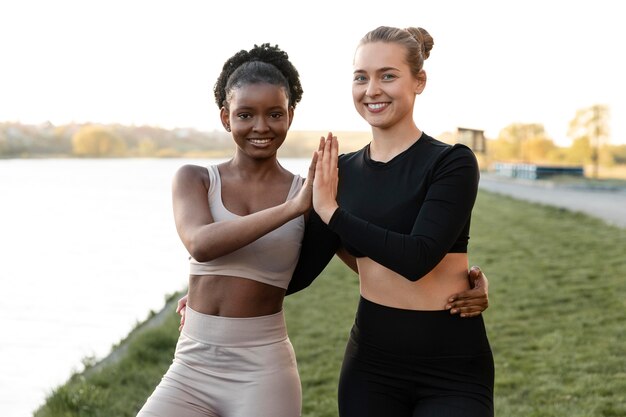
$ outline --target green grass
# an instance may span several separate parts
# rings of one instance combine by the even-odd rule
[[[490,308],[484,313],[496,365],[496,415],[500,417],[569,417],[626,416],[626,280],[626,230],[608,226],[598,220],[558,209],[525,203],[481,191],[474,211],[470,247],[470,262],[481,266],[490,280]],[[334,260],[321,277],[308,289],[286,299],[285,306],[289,333],[297,354],[303,389],[303,417],[337,417],[336,387],[344,346],[353,319],[358,297],[358,284],[356,276]],[[127,343],[128,349],[120,361],[99,370],[74,375],[68,383],[57,389],[35,416],[100,416],[113,417],[134,416],[169,365],[178,333],[177,328],[178,319],[173,312],[161,327],[138,331]]]
[[[626,230],[607,226],[600,221],[559,209],[523,203],[512,199],[481,193],[473,218],[471,248],[471,262],[483,266],[490,280],[490,308],[484,313],[496,362],[496,410],[498,416],[626,416],[626,331]]]
[[[148,329],[137,328],[126,343],[122,342],[125,351],[121,359],[112,364],[97,370],[89,368],[83,373],[73,375],[66,384],[56,389],[46,402],[34,415],[38,417],[111,417],[135,416],[171,362],[173,352],[178,335],[178,318],[173,312],[174,307],[169,303],[171,312],[161,326]]]

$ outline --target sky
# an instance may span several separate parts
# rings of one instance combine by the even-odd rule
[[[352,60],[357,43],[366,32],[380,25],[401,27],[422,26],[431,33],[436,43],[424,67],[428,76],[427,88],[417,99],[414,116],[419,128],[434,136],[461,127],[485,130],[487,138],[496,138],[500,130],[513,123],[541,123],[555,143],[566,146],[571,143],[566,131],[577,110],[597,104],[609,105],[611,120],[611,144],[626,143],[626,61],[620,56],[626,33],[617,1],[478,0],[372,1],[347,2],[322,0],[302,2],[295,0],[252,1],[186,0],[0,0],[0,120],[36,124],[49,121],[56,125],[88,122],[222,130],[211,90],[225,60],[238,51],[265,42],[277,44],[287,52],[300,73],[305,95],[297,108],[292,130],[345,131],[366,131],[370,129],[354,110],[351,94]]]

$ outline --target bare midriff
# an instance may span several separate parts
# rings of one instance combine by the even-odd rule
[[[188,304],[192,310],[205,314],[228,317],[255,317],[273,314],[281,311],[285,294],[285,289],[244,278],[229,276],[199,275],[190,275],[188,297]]]
[[[383,305],[402,309],[419,310],[444,310],[450,296],[456,293],[469,289],[468,274],[468,257],[466,253],[448,253],[437,266],[426,275],[414,282],[381,265],[369,258],[357,258],[360,280],[360,291],[362,296],[368,300]]]

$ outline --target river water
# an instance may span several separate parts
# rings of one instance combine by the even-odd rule
[[[72,372],[81,370],[83,357],[101,358],[139,322],[145,320],[151,310],[157,311],[164,306],[165,296],[185,288],[188,274],[187,255],[175,231],[171,206],[171,180],[176,170],[185,163],[208,165],[218,160],[146,159],[41,159],[0,160],[0,345],[0,417],[29,417],[43,402],[52,389],[65,382]],[[301,159],[281,159],[283,166],[305,177],[308,161]]]

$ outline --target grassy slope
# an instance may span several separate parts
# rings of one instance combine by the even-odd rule
[[[490,295],[492,306],[485,314],[496,362],[496,409],[499,416],[626,416],[626,360],[626,334],[623,330],[626,317],[626,230],[610,227],[598,220],[559,209],[528,204],[511,199],[482,193],[474,217],[471,262],[483,265],[491,278]]]
[[[626,317],[626,230],[611,227],[591,218],[557,209],[529,204],[481,191],[473,217],[470,262],[482,266],[490,279],[490,306],[485,315],[496,364],[496,415],[508,417],[559,416],[577,417],[596,416],[626,416],[626,360],[626,333],[623,329]],[[303,416],[336,417],[336,384],[345,342],[354,314],[358,292],[357,278],[337,261],[327,267],[325,276],[303,292],[287,298],[285,305],[290,336],[297,353],[304,393]],[[135,337],[123,359],[96,372],[76,375],[65,386],[59,387],[35,416],[134,416],[170,363],[177,335],[177,316],[172,312],[162,327],[150,329]]]

